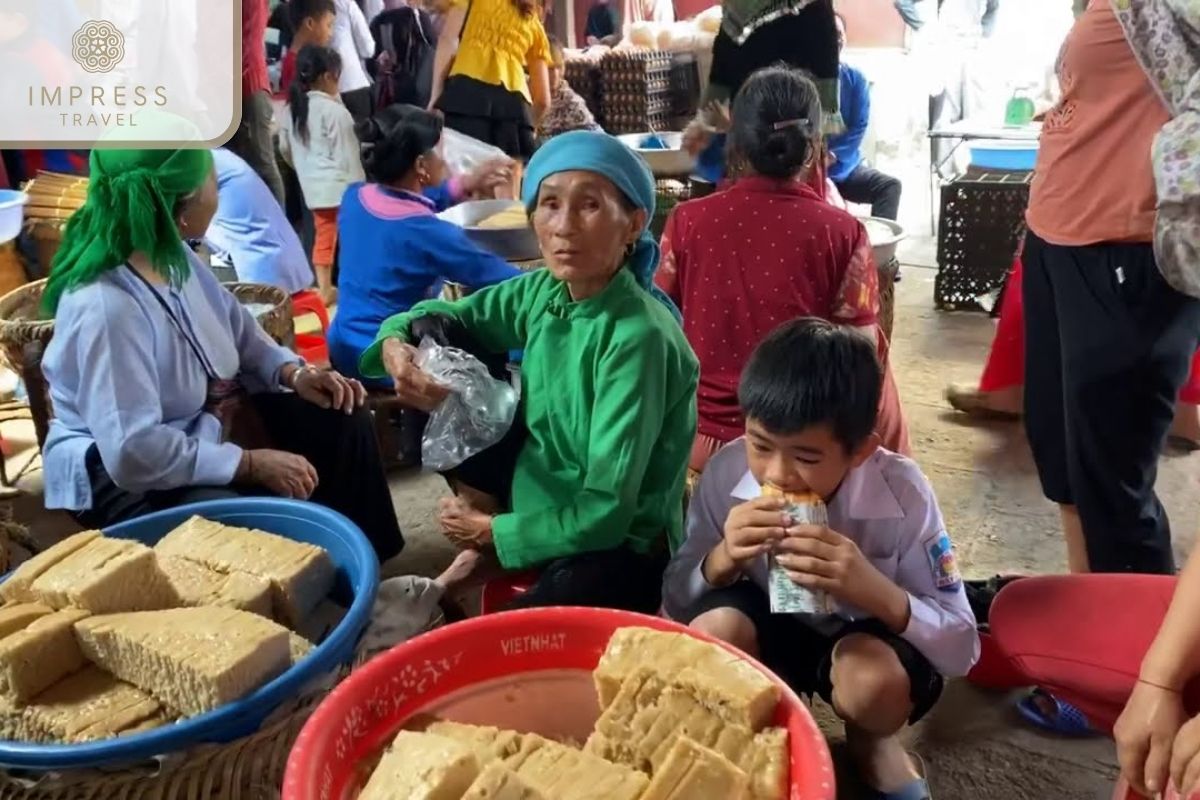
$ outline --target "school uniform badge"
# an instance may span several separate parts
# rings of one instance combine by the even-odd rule
[[[952,544],[947,533],[943,532],[927,546],[927,554],[930,564],[936,588],[943,591],[955,591],[961,582],[961,578]]]

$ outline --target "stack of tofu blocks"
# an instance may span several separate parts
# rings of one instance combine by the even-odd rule
[[[358,800],[782,800],[788,796],[787,731],[768,726],[776,714],[780,693],[774,682],[748,662],[725,649],[682,634],[633,627],[616,630],[593,676],[602,712],[591,736],[581,750],[534,734],[440,720],[420,719],[392,740]]]
[[[282,673],[311,650],[311,644],[292,632],[332,589],[335,568],[324,549],[259,531],[229,527],[194,516],[153,547],[88,531],[69,537],[20,566],[0,588],[0,738],[39,742],[86,742],[143,731],[209,711],[241,698]]]

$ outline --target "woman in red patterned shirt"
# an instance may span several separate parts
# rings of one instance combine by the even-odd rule
[[[886,375],[877,433],[887,449],[908,454],[908,439],[898,395],[887,359],[888,342],[878,325],[878,276],[866,230],[853,216],[826,203],[805,181],[819,153],[821,105],[816,86],[799,72],[775,66],[755,73],[737,95],[732,113],[731,170],[738,177],[720,193],[678,206],[668,221],[662,241],[663,259],[656,282],[682,309],[685,332],[701,363],[698,397],[699,430],[690,466],[698,473],[720,446],[744,434],[744,421],[736,395],[740,373],[755,346],[775,327],[793,318],[811,316],[856,328],[876,342]]]

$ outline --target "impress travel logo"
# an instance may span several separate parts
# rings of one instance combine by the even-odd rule
[[[5,0],[0,3],[0,103],[9,115],[0,127],[0,147],[208,147],[225,142],[237,128],[241,112],[241,0]]]
[[[83,24],[72,38],[72,55],[77,64],[89,73],[109,73],[123,60],[125,53],[125,43],[123,34],[110,22],[103,20],[92,20]]]

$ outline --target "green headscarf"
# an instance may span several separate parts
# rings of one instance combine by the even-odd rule
[[[175,286],[185,281],[190,273],[186,252],[177,227],[175,212],[178,201],[200,188],[213,170],[212,152],[205,150],[109,150],[93,150],[90,157],[90,178],[86,202],[68,221],[60,248],[53,262],[43,299],[44,308],[54,314],[63,293],[94,282],[103,273],[122,266],[133,252],[146,252],[155,270]]]

